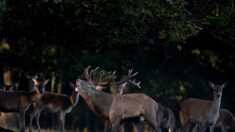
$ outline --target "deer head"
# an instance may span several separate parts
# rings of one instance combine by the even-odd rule
[[[29,88],[30,92],[32,92],[36,90],[39,90],[40,93],[44,93],[45,91],[46,84],[49,82],[49,79],[43,81],[39,81],[37,75],[36,76],[32,76],[32,77],[28,75],[27,77],[30,81],[29,82]]]
[[[38,80],[38,86],[40,93],[44,93],[45,91],[46,85],[49,81],[49,79],[44,80],[39,82]]]
[[[209,82],[210,87],[213,89],[213,93],[214,97],[220,98],[222,96],[222,92],[225,87],[227,83],[227,82],[224,83],[220,85],[217,85],[211,82]]]
[[[91,93],[95,91],[96,91],[96,87],[92,82],[86,81],[79,79],[77,79],[76,82],[75,88],[74,88],[76,92],[80,92]]]
[[[75,94],[79,92],[79,88],[76,86],[78,85],[76,85],[71,82],[69,82],[69,84],[72,89],[72,93],[76,93]]]

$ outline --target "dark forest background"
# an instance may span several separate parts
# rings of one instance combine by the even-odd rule
[[[73,82],[78,78],[83,78],[84,69],[89,65],[94,67],[98,66],[106,70],[116,70],[120,76],[125,75],[130,68],[134,68],[134,70],[139,72],[136,78],[141,81],[141,89],[131,87],[128,92],[140,92],[145,93],[164,105],[170,107],[178,118],[179,102],[187,98],[192,97],[206,99],[212,99],[212,92],[208,84],[209,81],[219,84],[227,81],[229,85],[224,89],[221,107],[228,109],[235,114],[235,100],[233,96],[235,91],[235,0],[152,0],[19,0],[0,0],[0,74],[3,75],[5,69],[11,69],[13,83],[20,83],[20,79],[28,75],[38,74],[41,78],[50,78],[50,82],[47,86],[47,91],[70,94],[71,90],[67,83],[69,81]],[[66,129],[80,129],[87,128],[93,131],[98,128],[101,129],[103,124],[102,120],[89,111],[87,106],[81,98],[77,106],[66,118]],[[43,112],[40,122],[42,127],[46,128],[54,126],[56,116],[47,112]],[[0,76],[1,83],[4,85],[3,76]]]

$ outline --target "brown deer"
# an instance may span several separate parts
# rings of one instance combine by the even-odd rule
[[[19,114],[20,122],[20,131],[23,132],[25,131],[25,113],[28,109],[31,104],[38,98],[40,98],[41,94],[39,91],[39,87],[38,87],[40,83],[36,78],[30,77],[28,77],[29,81],[28,87],[28,91],[17,91],[13,92],[9,91],[0,91],[0,111],[3,112],[18,112]]]
[[[180,117],[181,125],[186,131],[190,130],[190,128],[188,124],[195,124],[193,123],[197,124],[193,126],[192,130],[195,131],[197,127],[201,126],[202,127],[203,127],[201,131],[206,131],[204,130],[208,127],[210,128],[210,132],[212,132],[216,122],[219,117],[219,112],[221,101],[222,95],[222,91],[226,85],[226,83],[224,83],[221,85],[216,85],[210,82],[209,83],[210,86],[213,90],[213,100],[204,100],[192,98],[185,100],[180,104],[181,109],[179,115],[180,113]]]
[[[103,86],[108,85],[106,84],[111,82],[96,82],[92,81],[92,78],[85,69],[85,76],[87,80],[88,81],[78,79],[76,82],[76,86],[79,91],[79,93],[84,99],[88,106],[93,112],[102,117],[111,124],[111,131],[117,131],[122,121],[129,118],[142,117],[152,126],[155,131],[160,131],[160,130],[157,118],[157,114],[156,114],[159,109],[158,103],[148,96],[144,94],[139,93],[131,94],[126,94],[122,95],[118,94],[114,94],[106,93],[102,91],[98,91],[95,86]]]
[[[49,112],[58,113],[59,125],[61,131],[64,132],[65,130],[64,123],[65,125],[65,117],[67,113],[69,113],[78,102],[79,98],[78,90],[76,88],[75,90],[75,85],[70,82],[70,86],[74,89],[72,89],[72,94],[68,96],[68,95],[59,94],[48,92],[44,92],[44,93],[41,98],[40,98],[34,102],[34,109],[32,113],[30,115],[30,121],[29,128],[30,132],[32,131],[32,125],[33,119],[36,115],[36,122],[38,130],[40,131],[40,126],[39,122],[40,114],[44,109],[48,110]]]
[[[114,86],[115,89],[114,94],[123,94],[124,89],[128,87],[126,86],[129,84],[131,84],[139,88],[141,88],[140,86],[140,82],[136,82],[136,80],[131,80],[131,78],[132,78],[138,74],[138,72],[137,72],[133,74],[132,75],[133,69],[131,69],[128,71],[128,75],[123,79],[119,81],[112,81],[108,83],[107,82],[105,83],[110,85],[106,85],[102,84],[102,87],[99,87],[98,90],[100,90],[112,86]],[[162,127],[168,129],[169,132],[173,132],[173,131],[175,127],[175,117],[173,112],[168,108],[160,104],[159,105],[159,110],[157,113],[157,117],[159,122],[160,120],[160,127]],[[140,128],[141,123],[144,119],[145,118],[140,116],[139,118],[132,118],[128,120],[133,122],[132,124],[135,131],[141,131],[141,126]],[[104,81],[100,78],[104,78],[105,74],[104,70],[103,72],[102,70],[99,74],[99,81]],[[105,131],[107,131],[107,129],[110,125],[107,120],[105,123]],[[114,76],[116,72],[109,72],[105,75],[110,76]],[[124,121],[121,125],[119,129],[122,131],[124,131],[123,124],[126,122]],[[89,75],[88,71],[90,67],[88,67],[85,74],[89,79]],[[96,70],[91,70],[90,74],[91,74],[97,70],[98,68],[94,69]],[[92,78],[97,80],[96,81],[98,80],[95,78],[94,77]],[[96,82],[92,81],[96,84],[98,83]]]
[[[235,130],[235,118],[234,116],[229,110],[225,109],[220,109],[219,113],[219,117],[216,123],[215,127],[220,127],[222,131],[223,132],[227,132],[228,129],[232,129]]]
[[[99,78],[93,78],[97,81],[101,81],[105,80],[105,77],[112,79],[112,81],[106,85],[102,85],[101,87],[97,86],[96,89],[99,90],[103,90],[107,88],[108,87],[114,87],[114,94],[123,94],[124,89],[128,87],[128,86],[126,85],[131,84],[139,88],[141,88],[140,86],[140,82],[136,82],[136,80],[131,80],[131,78],[132,78],[138,74],[137,72],[133,74],[132,75],[133,69],[131,69],[128,71],[128,75],[127,75],[124,80],[116,81],[113,80],[114,77],[115,79],[115,71],[113,72],[108,72],[100,71],[98,75]],[[134,122],[132,124],[135,130],[138,131],[140,129],[139,126],[139,122],[142,119],[134,118],[130,121]],[[108,121],[105,121],[104,130],[106,132],[111,125]],[[127,121],[124,121],[121,125],[119,129],[120,131],[124,131],[124,123]],[[94,69],[96,70],[92,70],[90,74],[95,73],[96,73],[99,68],[100,67],[98,67]],[[89,68],[88,66],[87,71],[89,71],[90,66]],[[88,75],[88,74],[89,73],[85,74]],[[131,119],[127,120],[129,121],[129,120]]]

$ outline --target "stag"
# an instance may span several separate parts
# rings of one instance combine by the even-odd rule
[[[75,107],[78,102],[79,98],[78,89],[76,89],[74,84],[70,82],[71,83],[69,83],[72,88],[72,93],[71,95],[67,95],[59,94],[48,92],[44,92],[44,93],[41,98],[40,98],[34,102],[34,109],[32,113],[30,115],[30,121],[29,128],[30,132],[32,131],[32,125],[33,119],[36,115],[36,122],[37,128],[40,132],[40,126],[39,122],[40,114],[44,109],[48,110],[50,112],[57,113],[58,115],[60,131],[64,132],[65,130],[64,123],[65,125],[65,117],[67,113],[70,113],[73,108],[74,107]]]
[[[222,92],[225,86],[226,86],[226,82],[221,85],[216,85],[210,82],[209,83],[210,86],[213,90],[213,100],[204,100],[192,98],[185,100],[180,104],[181,110],[179,114],[180,114],[181,127],[182,126],[187,131],[190,129],[189,124],[197,124],[192,128],[193,132],[199,126],[203,127],[201,131],[206,131],[204,130],[208,127],[210,128],[210,132],[212,132],[214,128],[216,122],[219,117],[219,112],[221,101],[222,96]]]
[[[17,112],[19,113],[20,125],[20,131],[23,132],[25,131],[25,113],[28,109],[31,104],[41,96],[41,94],[39,91],[39,87],[38,87],[40,83],[35,77],[29,77],[28,75],[29,82],[28,87],[28,91],[17,91],[13,92],[9,91],[0,91],[0,111],[3,112]]]
[[[131,78],[132,78],[138,74],[137,72],[133,74],[132,75],[133,69],[131,69],[128,71],[128,75],[123,79],[118,81],[114,81],[113,78],[115,78],[115,71],[113,72],[107,72],[107,73],[104,71],[97,72],[99,68],[98,66],[95,70],[91,70],[91,72],[90,74],[94,73],[98,73],[98,78],[93,78],[97,80],[93,81],[95,80],[92,81],[96,84],[101,81],[104,82],[104,81],[108,79],[105,78],[108,78],[110,82],[108,84],[107,81],[105,86],[103,82],[103,84],[101,87],[96,87],[97,90],[103,90],[108,87],[114,87],[114,94],[123,94],[124,89],[128,87],[126,86],[129,84],[131,84],[139,88],[141,88],[140,86],[140,82],[136,82],[136,80],[131,80]],[[135,118],[132,119],[128,119],[128,121],[131,120],[133,123],[134,128],[135,128],[137,132],[140,128],[138,128],[139,126],[139,121],[141,121],[141,119]],[[111,125],[111,124],[108,123],[108,121],[105,121],[105,127],[104,131],[106,132]],[[124,122],[126,122],[127,120],[123,122],[122,122],[120,127],[120,131],[124,131]],[[88,72],[90,67],[87,68],[85,76],[86,75],[88,79],[89,77]],[[111,79],[113,80],[110,80]]]
[[[220,109],[219,113],[219,117],[216,123],[215,127],[220,127],[222,131],[223,132],[227,132],[228,129],[232,129],[235,130],[235,118],[234,116],[229,110],[225,109]]]
[[[103,118],[111,124],[111,131],[117,131],[122,121],[126,119],[138,117],[142,117],[152,126],[155,131],[160,131],[156,113],[157,113],[159,107],[157,101],[156,103],[153,99],[146,95],[141,93],[129,94],[119,95],[121,94],[114,94],[106,93],[102,91],[99,91],[95,88],[98,86],[106,86],[108,82],[98,82],[92,81],[92,77],[88,73],[86,69],[85,72],[85,76],[87,80],[82,80],[78,79],[76,82],[76,86],[79,91],[79,93],[88,105],[89,109],[90,109],[99,116],[103,117]]]

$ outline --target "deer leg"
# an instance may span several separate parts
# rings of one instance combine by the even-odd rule
[[[38,131],[40,132],[40,125],[39,121],[41,112],[39,112],[36,116],[36,122]]]
[[[214,124],[210,126],[210,132],[213,132],[214,130],[214,128],[215,124]]]
[[[139,121],[136,121],[132,123],[133,128],[134,132],[142,132],[143,130],[143,122]]]
[[[104,132],[108,132],[109,128],[109,124],[111,124],[107,121],[105,121],[104,124]]]
[[[156,124],[158,123],[149,122],[149,123],[154,130],[154,131],[159,132],[161,132],[161,128]]]
[[[21,123],[20,114],[18,113],[16,113],[17,123],[18,124],[18,128],[21,128]]]
[[[111,132],[113,129],[113,127],[111,123],[108,123],[107,130],[107,132]]]
[[[225,126],[221,125],[221,128],[222,132],[227,132],[227,128]]]
[[[121,126],[118,127],[118,132],[125,132],[124,128],[124,124],[123,123],[119,125]]]
[[[190,126],[191,123],[189,121],[185,123],[182,127],[182,131],[185,132],[189,132],[190,128],[191,124]]]
[[[168,128],[168,132],[173,132],[173,129],[172,128]]]
[[[119,123],[121,122],[118,121],[114,122],[110,124],[111,126],[111,132],[119,132],[119,128],[121,124]]]
[[[115,131],[112,129],[114,129],[112,124],[111,123],[107,121],[106,123],[105,121],[105,131],[103,132],[110,132]]]
[[[25,132],[25,110],[24,109],[20,109],[20,112],[19,110],[21,124],[20,132]]]
[[[30,117],[29,128],[29,132],[32,132],[32,124],[34,116],[31,114],[30,113]]]
[[[63,132],[65,131],[64,123],[65,125],[65,113],[62,111],[60,111],[59,114],[59,123],[60,127],[59,125],[61,132]]]
[[[29,132],[32,132],[32,128],[33,120],[35,116],[35,114],[36,116],[38,112],[35,110],[30,114],[30,119],[29,128]],[[37,120],[36,121],[37,123]]]
[[[191,132],[196,132],[199,128],[200,124],[196,123],[194,123],[192,124],[192,128]]]

